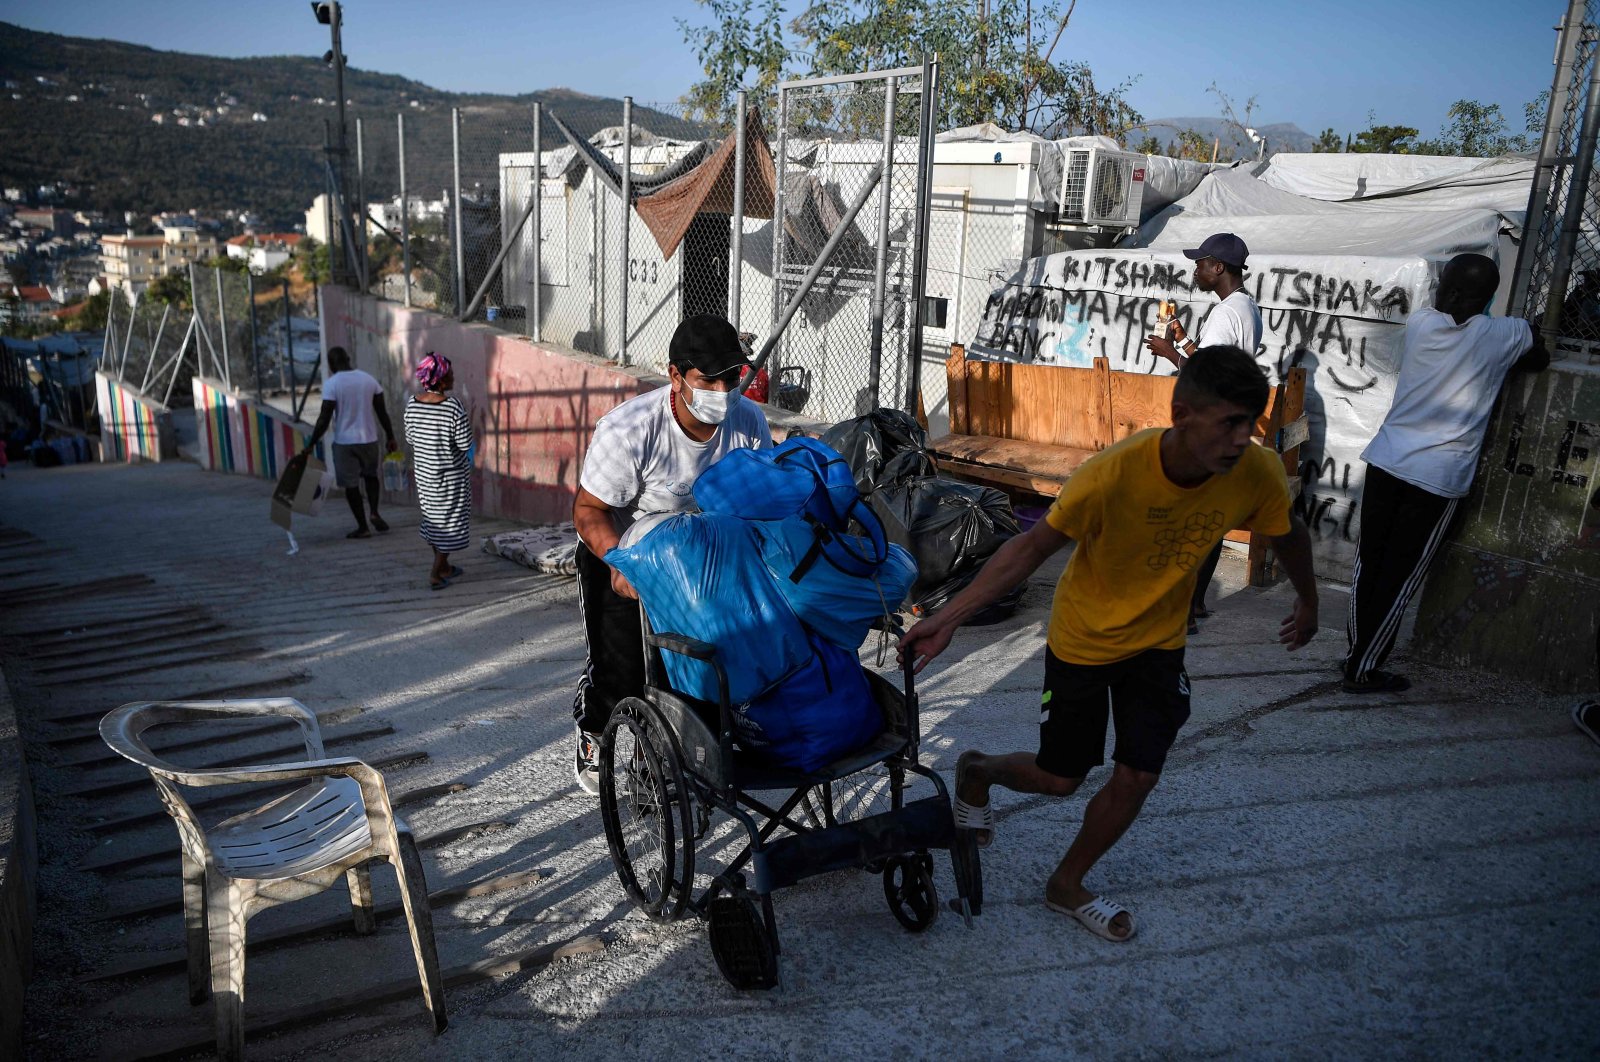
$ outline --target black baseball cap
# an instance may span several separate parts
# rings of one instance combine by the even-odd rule
[[[1214,258],[1226,264],[1243,269],[1249,252],[1245,242],[1233,233],[1216,233],[1206,238],[1198,249],[1187,249],[1183,251],[1185,257],[1196,261],[1206,258]]]
[[[669,344],[669,361],[682,371],[692,367],[708,377],[721,376],[737,368],[749,365],[737,331],[726,319],[711,313],[687,317],[676,328]]]

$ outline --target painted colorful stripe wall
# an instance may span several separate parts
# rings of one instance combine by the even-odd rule
[[[288,460],[304,446],[311,427],[294,422],[288,414],[260,405],[254,400],[229,390],[219,381],[195,376],[193,383],[194,406],[198,430],[198,450],[202,466],[210,470],[241,474],[276,480]],[[319,458],[325,446],[319,445]]]
[[[100,420],[100,459],[104,462],[159,461],[176,457],[176,438],[168,408],[121,381],[97,370],[96,375],[97,408]]]

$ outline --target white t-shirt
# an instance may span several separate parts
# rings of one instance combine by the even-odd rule
[[[1257,303],[1241,288],[1224,299],[1208,313],[1201,325],[1197,345],[1201,347],[1220,345],[1237,346],[1254,357],[1260,344],[1262,321]]]
[[[351,369],[335,373],[326,380],[322,389],[322,401],[333,401],[336,405],[332,428],[332,442],[343,445],[365,444],[379,441],[379,427],[373,403],[373,397],[382,393],[381,386],[376,379],[364,371]]]
[[[670,386],[628,400],[598,419],[579,478],[580,486],[619,513],[622,530],[643,514],[695,512],[692,487],[699,474],[733,449],[766,449],[773,444],[765,417],[758,404],[741,396],[731,407],[727,417],[708,441],[701,443],[689,438],[675,420],[670,406]]]
[[[1362,454],[1362,459],[1417,487],[1445,497],[1463,497],[1469,492],[1489,417],[1504,377],[1514,362],[1532,346],[1532,331],[1525,319],[1476,316],[1460,325],[1449,315],[1430,307],[1417,310],[1407,319],[1401,366],[1391,407],[1380,429]]]

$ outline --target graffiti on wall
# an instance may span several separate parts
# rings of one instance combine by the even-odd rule
[[[1307,413],[1312,436],[1302,450],[1302,493],[1296,509],[1317,538],[1319,555],[1335,573],[1349,569],[1359,528],[1360,454],[1380,424],[1392,397],[1406,316],[1430,297],[1433,272],[1422,258],[1371,259],[1351,256],[1253,257],[1244,284],[1262,310],[1263,338],[1255,356],[1275,384],[1295,365],[1308,369]],[[1216,298],[1193,287],[1192,263],[1176,251],[1073,251],[1038,259],[989,297],[968,348],[972,354],[1026,362],[1086,367],[1102,356],[1118,371],[1170,374],[1174,369],[1144,347],[1163,300],[1173,300],[1184,329],[1193,337]]]

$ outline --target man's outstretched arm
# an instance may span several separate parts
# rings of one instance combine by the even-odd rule
[[[1041,519],[1025,533],[1009,540],[987,561],[974,580],[933,616],[918,623],[901,638],[899,658],[903,666],[908,659],[914,662],[914,671],[919,672],[948,645],[956,628],[978,611],[997,600],[1028,577],[1044,560],[1067,544],[1069,539]]]
[[[1531,345],[1511,366],[1512,372],[1539,372],[1547,368],[1551,360],[1549,350],[1543,335],[1536,322],[1530,320],[1529,324],[1532,331]]]
[[[1291,515],[1291,528],[1285,535],[1270,537],[1271,546],[1287,573],[1297,595],[1291,615],[1286,617],[1280,629],[1279,641],[1292,652],[1307,644],[1318,631],[1318,596],[1313,564],[1311,536],[1306,526],[1298,516]]]

